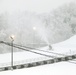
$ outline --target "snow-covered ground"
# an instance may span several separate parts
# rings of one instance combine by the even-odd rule
[[[76,35],[74,35],[74,36],[67,40],[56,44],[53,44],[52,46],[55,52],[62,53],[68,53],[66,54],[71,53],[73,53],[71,54],[76,53]]]
[[[62,62],[58,63],[52,64],[40,66],[29,68],[20,69],[12,71],[8,70],[10,71],[6,71],[0,72],[0,75],[76,75],[76,64],[74,64],[66,62]]]
[[[59,55],[58,55],[50,53],[47,53],[50,52],[58,53],[66,55],[76,54],[76,35],[67,40],[59,43],[55,44],[52,45],[53,49],[54,50],[49,50],[48,46],[42,48],[38,48],[41,50],[48,51],[48,52],[44,52],[36,50],[31,50],[33,51],[44,54],[49,55],[56,56],[54,57],[59,57],[60,56],[60,57],[64,55]],[[29,71],[32,72],[33,70],[34,75],[36,73],[36,70],[38,73],[37,69],[38,70],[42,73],[40,75],[42,74],[47,75],[44,73],[49,73],[55,75],[56,75],[58,74],[55,74],[58,70],[59,74],[58,75],[61,74],[61,72],[63,72],[62,75],[64,75],[64,71],[65,72],[67,73],[67,71],[71,71],[73,74],[73,70],[75,73],[76,65],[75,64],[67,62],[60,62],[62,63],[57,63],[45,66],[42,66],[41,68],[41,66],[37,68],[36,66],[36,68],[24,69],[23,69],[19,71],[24,72],[25,70],[26,74],[30,75],[32,73],[28,73]],[[51,58],[44,56],[33,53],[25,51],[21,51],[23,52],[14,52],[14,65],[22,64],[26,63],[40,61],[42,60],[53,59],[50,57]],[[4,54],[0,54],[0,67],[3,67],[11,65],[11,53],[8,53]],[[7,74],[12,72],[9,72],[11,71],[7,72]],[[54,73],[54,69],[56,72]],[[18,72],[16,71],[15,71],[13,72]],[[60,72],[59,71],[60,68]],[[34,72],[35,69],[35,72],[35,73]],[[43,69],[45,70],[42,70]]]
[[[25,63],[29,63],[32,62],[30,63],[40,61],[48,59],[52,59],[44,56],[43,56],[33,53],[25,51],[22,52],[15,52],[13,56],[14,56],[13,59],[14,61],[14,65],[25,64]],[[11,64],[11,53],[7,53],[5,54],[0,54],[0,67],[4,67],[12,65]]]

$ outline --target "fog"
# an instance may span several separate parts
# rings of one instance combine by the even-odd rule
[[[20,11],[20,10],[12,12],[13,13],[9,13],[9,11],[6,11],[0,14],[0,41],[6,41],[11,43],[11,39],[9,38],[12,34],[13,35],[15,36],[14,43],[30,47],[34,47],[37,48],[49,45],[66,40],[72,36],[76,34],[76,21],[75,23],[76,16],[75,18],[76,14],[76,4],[74,3],[69,3],[65,5],[61,5],[63,6],[57,8],[51,12],[47,13],[39,14],[34,12],[24,11]],[[0,46],[2,54],[4,52],[9,52],[10,48],[10,47],[3,45]]]

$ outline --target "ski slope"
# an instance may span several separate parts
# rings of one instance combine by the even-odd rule
[[[76,45],[75,47],[76,43],[75,41],[76,39],[76,35],[67,40],[59,43],[55,44],[52,45],[53,49],[54,50],[49,50],[49,47],[48,46],[40,48],[39,47],[39,50],[37,49],[37,50],[33,50],[32,48],[31,52],[32,51],[44,54],[49,55],[56,57],[63,57],[65,54],[65,56],[69,55],[76,54]],[[29,63],[40,61],[44,60],[53,59],[52,57],[48,57],[41,55],[33,53],[27,51],[23,51],[21,52],[14,52],[14,65],[24,64]],[[4,67],[11,66],[11,53],[8,53],[4,54],[0,54],[0,67]],[[47,52],[52,52],[61,54],[62,55],[52,54],[54,53],[49,53]],[[43,51],[45,52],[41,51],[38,51],[40,50],[45,50]]]
[[[76,35],[74,35],[74,36],[65,41],[58,43],[52,45],[53,48],[55,52],[61,53],[72,54],[76,53]]]

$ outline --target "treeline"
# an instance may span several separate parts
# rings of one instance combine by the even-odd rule
[[[10,14],[7,12],[6,12],[2,14],[0,14],[0,40],[11,42],[11,39],[9,39],[9,36],[13,35],[11,34],[15,35],[15,38],[14,43],[19,44],[21,44],[25,46],[34,47],[41,47],[46,45],[55,43],[66,40],[67,39],[76,34],[76,4],[74,3],[69,3],[71,4],[66,4],[62,6],[61,7],[54,10],[48,14],[47,13],[45,14],[39,14],[27,12],[28,11],[22,12],[15,12],[11,14]],[[10,47],[4,45],[0,45],[0,53],[8,52],[10,51]]]

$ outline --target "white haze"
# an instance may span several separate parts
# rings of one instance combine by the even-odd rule
[[[61,35],[57,32],[60,31],[62,30],[62,29],[60,24],[57,26],[57,30],[55,28],[53,32],[53,30],[50,30],[54,27],[56,27],[55,25],[51,24],[52,23],[51,20],[49,25],[47,29],[46,26],[45,26],[46,24],[42,21],[45,19],[47,19],[48,21],[50,20],[49,17],[48,18],[48,19],[45,16],[42,20],[39,16],[40,16],[40,14],[36,14],[39,13],[45,13],[46,10],[48,13],[48,8],[51,11],[54,7],[55,6],[52,7],[53,3],[55,5],[55,2],[56,2],[57,6],[58,5],[57,7],[66,2],[68,2],[68,0],[62,2],[59,0],[57,0],[61,2],[62,3],[57,3],[57,1],[55,1],[54,0],[52,4],[52,1],[46,0],[48,1],[44,0],[45,1],[41,0],[36,0],[38,1],[32,0],[25,1],[23,0],[6,0],[8,1],[2,0],[0,4],[0,34],[1,32],[0,36],[0,40],[11,42],[11,39],[10,41],[9,36],[13,34],[14,36],[15,34],[15,41],[14,41],[15,43],[24,45],[28,46],[32,46],[33,43],[34,45],[34,43],[38,45],[43,44],[41,43],[48,45],[49,43],[52,44],[52,42],[50,42],[48,38],[50,38],[51,41],[59,40],[58,41],[61,39],[62,41]],[[33,30],[33,27],[36,27],[36,30]],[[66,32],[65,30],[66,26],[64,28],[65,33]],[[59,25],[61,29],[61,30],[58,27]],[[56,19],[56,22],[59,23],[61,22],[57,22],[57,20]],[[33,45],[33,47],[37,47],[35,46]],[[48,15],[49,16],[51,14],[51,13]],[[60,21],[62,21],[61,18]],[[0,48],[3,49],[3,47]],[[59,15],[61,16],[60,13]],[[71,27],[70,30],[71,32]],[[66,34],[65,37],[66,39]],[[37,12],[35,13],[33,12]],[[44,15],[46,14],[42,14]],[[31,12],[28,12],[29,11]],[[63,38],[64,40],[64,37]]]
[[[26,11],[24,10],[31,12],[42,13],[49,12],[54,9],[60,6],[65,3],[73,1],[76,1],[74,0],[0,0],[0,14],[2,11],[2,13],[6,11],[8,11],[10,13],[14,13],[14,11]]]

